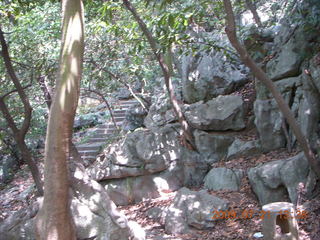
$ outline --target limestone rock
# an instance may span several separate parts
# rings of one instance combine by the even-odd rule
[[[275,100],[271,99],[272,100],[256,100],[254,104],[254,112],[256,117],[255,119],[255,123],[258,132],[261,145],[263,151],[268,151],[280,148],[285,146],[285,138],[282,131],[282,116],[276,104]]]
[[[177,125],[172,125],[161,128],[154,132],[146,130],[140,130],[130,133],[122,140],[117,143],[110,146],[105,150],[103,155],[100,157],[100,161],[97,161],[87,170],[94,179],[99,181],[103,180],[138,176],[145,175],[162,171],[168,168],[171,162],[180,159],[183,153],[183,149],[177,140],[178,134],[174,129],[178,127]]]
[[[224,200],[214,196],[208,194],[206,190],[202,190],[198,192],[189,190],[188,188],[181,188],[177,193],[172,204],[170,206],[166,212],[165,225],[165,229],[167,233],[172,234],[187,234],[191,226],[198,229],[205,229],[213,227],[215,224],[214,219],[212,219],[214,209],[215,210],[227,210],[228,206],[228,202]]]
[[[147,115],[144,120],[144,124],[148,129],[155,130],[160,127],[162,127],[167,124],[173,122],[177,121],[177,119],[172,109],[171,103],[170,103],[169,99],[165,93],[161,92],[158,96],[158,97],[155,101],[151,106]]]
[[[309,166],[307,161],[305,158],[303,152],[293,157],[287,159],[270,162],[250,169],[248,173],[249,180],[252,187],[259,200],[261,205],[264,205],[268,203],[280,201],[284,201],[288,192],[290,200],[295,204],[297,200],[297,194],[296,190],[300,182],[305,184],[307,181],[309,173]]]
[[[175,191],[184,186],[199,186],[202,182],[204,177],[207,172],[208,168],[207,164],[203,161],[197,153],[186,150],[181,157],[181,158],[175,161],[171,162],[169,167],[164,171],[157,173],[134,177],[130,177],[118,179],[114,179],[103,181],[101,183],[107,191],[111,199],[118,205],[127,205],[132,203],[136,203],[148,198],[156,198],[161,196],[161,192]]]
[[[238,170],[234,170],[226,168],[212,168],[206,176],[204,180],[204,185],[207,189],[216,191],[217,190],[225,190],[238,191],[240,187],[241,181],[241,179],[243,175],[242,171]]]
[[[229,94],[239,87],[243,85],[247,82],[247,77],[245,67],[239,63],[232,63],[226,58],[222,52],[216,51],[212,51],[209,53],[203,52],[199,52],[195,55],[191,55],[183,56],[182,59],[181,72],[182,78],[183,96],[186,102],[190,103],[194,103],[202,100],[207,101],[214,97],[221,95]]]
[[[147,111],[139,104],[135,104],[128,109],[125,114],[125,119],[123,123],[122,124],[122,129],[126,131],[132,131],[136,129],[144,126],[144,119],[147,115]]]
[[[250,156],[257,154],[261,152],[260,147],[259,141],[257,140],[247,141],[243,141],[237,138],[236,138],[234,142],[232,143],[228,149],[227,158],[227,160],[230,160],[236,158]]]
[[[191,105],[186,108],[185,115],[188,121],[194,127],[198,129],[205,130],[214,130],[218,131],[227,130],[242,130],[245,126],[243,116],[243,102],[241,96],[231,95],[226,96],[220,96],[209,101],[205,103],[201,102],[196,103]]]
[[[195,143],[197,148],[199,152],[204,159],[204,160],[210,164],[221,160],[225,158],[229,147],[232,143],[234,139],[235,138],[231,135],[221,134],[209,134],[203,131],[197,130],[194,131]]]

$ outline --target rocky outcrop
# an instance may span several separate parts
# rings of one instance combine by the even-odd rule
[[[282,127],[283,123],[283,119],[274,99],[268,100],[256,100],[254,104],[255,122],[256,127],[258,132],[261,145],[263,151],[268,151],[280,148],[285,146],[285,139]]]
[[[210,164],[224,159],[225,158],[229,147],[232,143],[234,139],[234,137],[230,134],[210,134],[204,131],[199,130],[195,130],[194,132],[195,142],[197,149],[201,155],[204,160]]]
[[[229,130],[239,130],[244,129],[245,125],[243,117],[243,102],[241,96],[231,95],[226,96],[219,96],[205,103],[201,102],[196,103],[188,106],[185,111],[185,116],[189,123],[195,128],[203,130],[214,130],[218,131]]]
[[[76,130],[80,130],[81,128],[85,128],[92,127],[100,123],[100,124],[104,122],[106,117],[106,112],[102,111],[103,112],[91,113],[90,113],[82,115],[76,117],[74,123],[74,129]]]
[[[198,192],[189,190],[188,188],[181,188],[177,193],[175,197],[173,202],[167,210],[165,220],[165,229],[167,233],[172,234],[187,234],[192,226],[197,229],[204,229],[211,228],[215,225],[215,221],[213,218],[213,210],[228,210],[228,202],[212,195],[208,194],[206,190],[202,190]]]
[[[126,131],[132,131],[136,129],[144,126],[144,119],[147,115],[147,110],[142,107],[139,103],[137,103],[129,108],[126,112],[125,115],[125,119],[122,124],[122,129]]]
[[[216,191],[219,190],[225,190],[238,191],[240,188],[241,180],[243,176],[243,172],[240,170],[236,170],[225,168],[213,168],[209,172],[204,179],[204,185],[207,189]]]
[[[292,9],[291,18],[284,18],[276,24],[277,31],[275,31],[274,40],[272,43],[272,50],[267,54],[272,57],[266,65],[266,71],[268,76],[274,81],[276,86],[283,96],[294,114],[303,132],[312,144],[314,143],[319,136],[319,95],[319,83],[317,71],[319,64],[317,60],[318,56],[318,45],[320,38],[318,32],[318,27],[314,20],[319,16],[318,12],[320,11],[319,4],[311,0],[306,0],[299,3],[299,7]],[[292,146],[295,144],[296,140],[290,129],[288,130],[288,136],[285,141],[282,128],[287,128],[286,124],[282,124],[281,116],[272,97],[265,87],[258,83],[257,86],[257,100],[255,104],[255,108],[256,124],[261,142],[262,148],[267,151],[284,146],[286,142]]]
[[[184,153],[184,149],[180,147],[177,137],[178,125],[171,125],[158,129],[155,133],[145,129],[136,131],[128,134],[125,138],[107,148],[102,156],[91,166],[87,170],[93,179],[99,181],[103,180],[138,176],[150,174],[162,171],[168,168],[171,162],[179,160]]]
[[[177,121],[177,118],[172,108],[172,106],[168,97],[166,93],[160,92],[158,96],[155,100],[151,106],[147,115],[144,120],[144,124],[148,129],[155,130],[160,127],[162,127],[167,124]]]
[[[305,184],[307,181],[309,173],[309,166],[307,161],[302,153],[301,153],[293,157],[287,159],[274,161],[252,168],[248,171],[248,175],[250,183],[261,204],[262,205],[273,202],[281,201],[285,201],[288,193],[290,200],[295,204],[297,200],[297,188],[300,182]]]
[[[237,61],[231,62],[222,51],[217,50],[213,50],[209,52],[203,51],[196,54],[182,56],[181,66],[182,86],[184,100],[189,103],[194,103],[202,100],[207,101],[219,95],[229,94],[247,82],[247,69]],[[211,35],[210,38],[215,38],[217,43],[227,48],[230,46],[224,35],[217,33]]]
[[[233,143],[232,143],[228,149],[228,151],[226,159],[229,160],[236,158],[243,157],[251,156],[257,154],[261,152],[261,148],[258,140],[246,141],[241,140],[238,138],[236,138]]]
[[[91,166],[87,170],[93,179],[100,181],[105,187],[111,198],[116,204],[125,205],[135,202],[138,202],[147,197],[152,198],[158,197],[162,191],[174,191],[185,185],[200,185],[204,177],[208,170],[208,165],[201,157],[198,153],[189,150],[181,146],[178,139],[179,133],[179,128],[177,124],[174,125],[168,125],[153,132],[148,130],[138,130],[129,134],[121,141],[109,147],[96,163]]]

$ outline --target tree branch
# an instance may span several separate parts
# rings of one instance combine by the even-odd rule
[[[9,54],[7,45],[2,31],[1,26],[0,27],[0,39],[2,50],[2,54],[7,72],[15,86],[16,89],[19,95],[24,106],[24,118],[22,126],[20,130],[20,135],[25,136],[30,126],[30,122],[31,118],[32,108],[24,91],[23,88],[20,83],[19,79],[17,77],[13,68]]]
[[[183,113],[179,105],[174,92],[174,88],[171,80],[171,76],[169,66],[165,62],[163,55],[159,51],[156,40],[154,38],[151,33],[148,29],[146,25],[140,17],[136,10],[129,0],[123,0],[124,6],[129,10],[140,27],[140,28],[146,37],[149,43],[153,53],[157,59],[164,76],[165,83],[169,96],[172,105],[175,113],[178,118],[180,124],[182,128],[182,133],[181,137],[182,145],[190,149],[196,149],[194,142],[193,134],[189,125],[185,118]]]
[[[280,93],[275,86],[271,79],[269,79],[265,72],[254,62],[246,50],[237,39],[236,31],[235,20],[232,7],[230,0],[223,0],[226,13],[226,19],[227,25],[225,30],[232,45],[238,52],[242,60],[250,69],[253,73],[269,90],[272,94],[276,101],[280,110],[283,114],[292,130],[311,167],[318,177],[320,179],[320,164],[310,146],[308,141],[302,132],[296,121],[294,116],[288,105],[285,101]]]

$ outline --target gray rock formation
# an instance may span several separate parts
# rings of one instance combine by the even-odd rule
[[[242,130],[245,126],[243,116],[243,102],[241,96],[231,95],[226,96],[219,96],[205,103],[201,102],[196,103],[192,104],[185,109],[185,115],[189,123],[195,128],[203,130],[214,130],[218,131],[229,130]]]
[[[214,168],[209,171],[209,172],[204,179],[204,185],[207,189],[216,191],[217,190],[225,190],[238,191],[240,188],[241,180],[243,176],[243,172],[239,170],[235,170],[226,168]]]
[[[126,131],[132,131],[136,129],[144,126],[144,119],[147,115],[147,110],[146,110],[139,104],[135,104],[128,109],[125,114],[125,119],[123,123],[122,124],[122,129]]]
[[[273,202],[282,201],[286,199],[288,193],[290,200],[295,204],[297,200],[297,188],[300,182],[307,183],[309,172],[309,166],[307,161],[302,153],[301,153],[293,157],[287,159],[275,161],[260,165],[254,168],[252,168],[248,171],[248,175],[250,183],[254,191],[258,198],[261,205]]]
[[[261,148],[258,140],[247,141],[243,141],[237,138],[236,138],[234,142],[232,143],[228,149],[227,158],[226,156],[227,160],[230,160],[235,158],[251,156],[257,154],[261,152]]]
[[[178,135],[176,131],[180,131],[176,125],[172,125],[161,128],[154,132],[147,130],[138,130],[129,134],[122,140],[117,143],[112,145],[107,148],[102,156],[100,156],[99,160],[92,165],[87,170],[93,179],[99,181],[103,180],[138,176],[145,175],[162,171],[168,168],[171,162],[181,159],[184,150],[176,139]]]
[[[114,98],[115,97],[120,100],[124,100],[128,99],[132,97],[131,92],[126,88],[119,88],[117,92],[114,94]]]
[[[231,135],[223,134],[210,134],[206,132],[200,130],[196,130],[194,131],[195,143],[197,148],[204,160],[210,164],[221,160],[225,158],[229,147],[232,143],[234,139],[235,138]]]
[[[0,182],[2,183],[6,183],[10,182],[13,178],[14,176],[14,172],[17,168],[17,160],[12,157],[9,155],[4,155],[1,160],[2,161],[0,167],[1,171],[0,176]]]
[[[283,134],[282,124],[283,120],[282,116],[276,104],[275,100],[272,99],[268,100],[256,100],[254,104],[255,122],[259,136],[260,141],[261,145],[263,151],[268,151],[280,148],[285,146],[285,138]]]
[[[149,129],[154,130],[167,124],[173,122],[177,121],[177,118],[174,113],[169,99],[165,93],[161,92],[155,100],[155,101],[151,106],[147,115],[144,120],[144,125]]]
[[[74,123],[74,129],[78,130],[82,128],[85,128],[92,127],[100,123],[103,123],[105,118],[106,118],[106,112],[102,111],[103,112],[90,113],[82,115],[76,117]]]
[[[207,101],[219,95],[229,94],[247,82],[247,77],[245,68],[239,63],[231,63],[229,59],[221,52],[217,51],[211,51],[210,53],[204,52],[199,52],[195,55],[182,56],[181,71],[183,92],[183,96],[186,102],[190,103],[194,103],[202,100]]]
[[[175,197],[173,202],[167,210],[165,220],[165,229],[167,233],[172,234],[185,234],[189,232],[190,226],[199,229],[204,229],[211,228],[215,225],[215,221],[213,218],[213,210],[227,210],[228,206],[228,202],[212,195],[208,194],[206,190],[202,190],[198,192],[189,190],[188,188],[181,188],[177,193]]]
[[[198,153],[189,150],[181,147],[178,139],[179,131],[178,125],[168,125],[153,132],[146,130],[138,130],[129,134],[121,141],[109,147],[96,163],[87,168],[89,173],[95,180],[101,181],[107,190],[111,198],[116,204],[125,205],[135,202],[138,202],[145,198],[154,198],[160,196],[161,191],[174,191],[185,185],[200,185],[204,177],[208,170],[208,165],[201,157]]]

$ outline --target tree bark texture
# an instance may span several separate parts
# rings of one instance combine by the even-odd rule
[[[17,92],[23,104],[24,110],[24,116],[22,124],[20,128],[18,128],[5,102],[5,97],[9,96],[9,93],[8,93],[0,97],[0,109],[9,127],[13,133],[13,136],[22,155],[23,160],[26,162],[30,170],[36,186],[39,195],[43,196],[43,186],[40,173],[35,161],[34,160],[30,151],[27,147],[25,143],[25,136],[29,129],[32,115],[32,108],[30,104],[27,96],[14,70],[9,53],[8,47],[1,28],[0,26],[0,39],[2,50],[2,56],[4,60],[6,70],[9,76],[15,87],[16,88],[12,91],[10,93]]]
[[[154,54],[158,61],[163,73],[164,77],[165,83],[173,109],[181,125],[182,131],[181,141],[182,145],[192,150],[196,149],[194,142],[193,134],[190,126],[187,121],[175,96],[174,89],[171,78],[170,70],[168,66],[165,62],[163,55],[159,51],[156,41],[148,29],[146,25],[143,21],[138,14],[136,10],[129,0],[123,0],[124,6],[130,11],[137,22],[148,41]]]
[[[294,116],[288,105],[285,101],[280,93],[277,89],[272,81],[266,74],[252,59],[245,48],[238,40],[236,33],[236,28],[234,16],[232,6],[230,0],[223,0],[226,13],[226,21],[227,25],[226,28],[226,32],[231,43],[235,49],[236,49],[245,65],[250,68],[252,72],[256,77],[259,80],[264,84],[272,94],[276,101],[280,110],[284,116],[292,130],[310,165],[315,174],[320,178],[320,163],[316,156],[312,150],[309,143],[307,139],[302,132],[296,121]]]
[[[44,188],[44,197],[43,204],[37,216],[36,223],[36,233],[37,239],[46,240],[52,239],[67,240],[76,240],[76,234],[70,210],[69,175],[68,172],[68,160],[70,156],[70,148],[72,137],[73,124],[79,97],[83,58],[84,44],[84,26],[83,5],[81,0],[62,0],[62,14],[63,18],[62,31],[62,43],[60,55],[60,63],[56,89],[53,101],[50,110],[46,139],[45,153]]]

